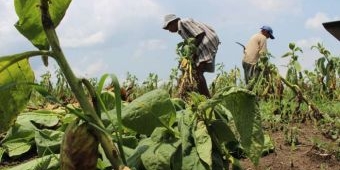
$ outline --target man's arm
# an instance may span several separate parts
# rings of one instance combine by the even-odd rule
[[[205,35],[206,35],[205,32],[203,32],[199,34],[195,37],[195,45],[197,46],[202,42]]]
[[[262,38],[261,40],[260,38],[259,45],[259,54],[262,55],[263,53],[267,53],[267,42],[266,38]]]

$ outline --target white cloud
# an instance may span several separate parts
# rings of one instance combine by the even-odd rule
[[[305,27],[309,29],[321,29],[322,27],[322,23],[325,22],[329,21],[331,19],[324,13],[319,12],[317,13],[311,18],[307,19],[307,21],[305,23]]]
[[[288,9],[291,12],[298,12],[300,11],[299,6],[298,4],[300,3],[299,0],[284,0],[286,1],[278,0],[250,0],[254,8],[258,8],[263,10],[266,11],[283,11],[287,12]]]
[[[136,30],[141,25],[147,21],[158,19],[161,14],[162,9],[157,3],[152,0],[141,0],[137,1],[129,0],[122,1],[102,0],[98,1],[88,0],[72,1],[64,19],[60,25],[60,39],[67,43],[65,47],[75,47],[92,45],[105,42],[111,36],[121,31]]]
[[[90,64],[88,68],[86,70],[87,75],[91,77],[93,77],[99,75],[100,73],[103,74],[103,73],[108,67],[107,63],[106,63],[101,60],[100,60],[95,63]]]
[[[136,51],[135,51],[133,56],[136,58],[138,58],[145,55],[144,54],[144,53],[157,50],[165,49],[167,48],[166,43],[164,40],[156,39],[150,39],[148,40],[147,40],[140,42]]]
[[[303,65],[303,69],[305,69],[310,70],[314,68],[315,62],[320,55],[314,48],[312,51],[311,47],[315,45],[317,45],[317,43],[322,43],[322,39],[321,38],[314,37],[307,39],[303,39],[296,42],[296,45],[302,48],[303,52],[303,54],[299,54],[300,57],[299,62]]]
[[[313,37],[308,39],[303,39],[296,41],[296,45],[299,47],[301,47],[303,49],[312,48],[310,47],[317,44],[317,43],[322,41],[321,38]]]
[[[16,14],[15,11],[13,1],[4,0],[0,0],[0,27],[0,53],[4,52],[5,51],[10,51],[9,48],[13,46],[13,47],[18,48],[22,44],[18,45],[18,41],[26,39],[18,32],[14,26],[14,25],[18,19]]]
[[[104,74],[109,67],[109,66],[107,63],[100,59],[96,60],[90,60],[89,58],[85,58],[79,63],[75,64],[75,63],[71,65],[72,68],[77,76],[90,78],[94,77],[98,77],[100,75]],[[84,67],[85,66],[87,67]]]
[[[0,24],[0,30],[1,36],[5,35],[10,32],[12,27],[15,22],[17,17],[16,16],[13,3],[12,1],[4,0],[0,0],[0,19],[1,17]]]
[[[81,47],[90,46],[94,44],[102,43],[106,40],[105,39],[103,32],[99,31],[99,32],[94,33],[84,37],[77,37],[79,38],[73,37],[62,37],[62,39],[60,40],[63,47],[74,47],[72,48]]]
[[[150,39],[145,41],[141,43],[140,42],[140,47],[145,49],[148,50],[166,49],[166,46],[164,40],[156,39]]]
[[[337,16],[333,17],[329,17],[326,13],[318,12],[312,17],[307,19],[305,23],[305,27],[309,29],[323,29],[322,23],[326,22],[335,21],[333,20],[337,20],[340,18]]]

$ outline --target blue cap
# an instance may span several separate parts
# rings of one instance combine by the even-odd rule
[[[263,26],[262,25],[261,30],[264,30],[268,32],[270,36],[271,39],[275,39],[275,37],[273,35],[273,31],[271,27],[267,26]]]

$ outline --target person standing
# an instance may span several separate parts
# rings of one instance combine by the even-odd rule
[[[186,19],[182,19],[178,17],[174,14],[165,15],[163,29],[167,30],[172,33],[177,33],[184,39],[195,38],[195,44],[197,47],[197,53],[193,56],[193,60],[196,65],[195,69],[197,80],[197,84],[198,92],[204,95],[209,98],[211,97],[204,75],[204,72],[215,72],[215,58],[220,42],[218,37],[215,31],[209,26],[203,23],[194,20],[190,18]]]
[[[249,40],[247,44],[244,48],[244,56],[242,61],[242,65],[244,70],[245,83],[248,85],[250,80],[257,77],[259,73],[259,69],[257,68],[257,64],[259,60],[260,57],[267,54],[267,40],[268,38],[273,39],[275,39],[272,28],[268,26],[262,26],[264,27],[260,27],[261,31],[253,35]]]

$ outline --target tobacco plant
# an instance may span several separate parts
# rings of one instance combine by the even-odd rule
[[[266,100],[271,99],[275,99],[278,107],[276,111],[281,112],[283,109],[282,101],[284,92],[288,93],[286,86],[294,96],[290,99],[297,103],[294,113],[299,113],[300,107],[302,103],[307,104],[311,115],[302,115],[304,122],[308,117],[312,117],[319,120],[323,117],[319,110],[311,100],[306,97],[300,85],[301,80],[303,80],[302,75],[300,71],[300,66],[297,60],[296,51],[300,51],[300,48],[296,47],[294,43],[290,43],[289,47],[292,51],[287,53],[283,56],[291,56],[292,58],[289,64],[289,69],[287,73],[287,79],[283,78],[279,73],[277,67],[269,61],[271,55],[268,53],[260,57],[260,61],[258,63],[258,67],[260,71],[258,77],[254,78],[250,81],[251,86],[253,86],[252,92],[253,91],[262,99]],[[291,83],[293,82],[298,83],[298,84]]]
[[[197,48],[195,44],[195,38],[189,38],[187,39],[186,39],[182,42],[178,43],[177,46],[176,51],[178,55],[178,61],[179,63],[178,68],[181,70],[182,74],[181,74],[179,79],[178,80],[178,92],[177,96],[184,99],[187,97],[187,92],[197,91],[197,83],[195,69],[196,65],[193,58],[195,54]]]
[[[150,91],[138,97],[130,103],[121,102],[121,90],[116,76],[107,74],[101,77],[96,86],[89,80],[75,76],[68,63],[61,47],[56,30],[72,0],[59,1],[39,0],[15,0],[15,6],[19,19],[15,27],[39,50],[26,52],[0,57],[0,86],[1,94],[0,99],[1,133],[5,132],[10,128],[5,138],[0,143],[0,159],[5,152],[13,153],[8,150],[12,135],[19,131],[17,127],[22,127],[14,123],[20,113],[25,107],[33,90],[50,99],[64,107],[66,114],[63,120],[64,124],[59,127],[60,116],[53,115],[53,124],[48,127],[61,128],[57,133],[49,129],[43,129],[48,119],[44,118],[38,123],[34,120],[26,120],[24,124],[31,126],[29,133],[29,138],[22,139],[26,149],[30,149],[33,138],[38,148],[39,163],[33,165],[34,169],[101,169],[109,168],[126,170],[131,168],[140,169],[228,169],[239,166],[237,159],[246,156],[257,165],[263,149],[264,138],[261,127],[261,120],[255,95],[249,91],[235,87],[227,87],[219,90],[210,100],[196,93],[189,93],[182,91],[188,98],[187,102],[177,98],[171,99],[168,91],[157,89],[158,76],[150,74]],[[63,85],[66,81],[77,101],[79,107],[60,102],[55,96],[41,86],[34,84],[34,75],[27,59],[36,56],[42,56],[44,65],[48,65],[48,59],[54,59],[59,67],[63,77],[59,82]],[[184,81],[193,84],[191,55],[194,49],[190,41],[178,50],[182,58],[180,67],[184,69]],[[108,78],[112,80],[113,92],[104,89],[105,82]],[[54,146],[40,144],[53,139]],[[23,165],[19,169],[32,167],[31,163]],[[182,80],[180,90],[184,85]],[[69,118],[69,113],[75,117]],[[37,133],[34,138],[31,133]],[[37,111],[36,115],[43,116]]]
[[[0,109],[0,114],[6,122],[1,122],[1,133],[7,129],[13,123],[20,112],[25,106],[29,98],[32,88],[29,84],[32,84],[34,80],[33,72],[28,63],[28,58],[36,56],[42,56],[44,64],[48,64],[48,57],[53,58],[57,63],[83,111],[78,111],[69,107],[71,112],[83,119],[83,123],[77,121],[74,125],[70,124],[71,129],[65,133],[70,133],[74,130],[81,128],[81,132],[70,136],[65,134],[62,144],[62,153],[60,162],[62,169],[77,169],[77,165],[79,165],[79,161],[86,162],[86,160],[79,160],[69,159],[77,156],[77,154],[83,154],[85,150],[92,150],[95,145],[87,145],[87,147],[76,148],[72,148],[73,142],[80,141],[84,138],[95,138],[100,143],[104,150],[106,156],[114,169],[128,169],[124,164],[124,156],[119,153],[123,153],[119,145],[120,152],[113,142],[111,136],[104,130],[104,125],[100,118],[100,108],[98,104],[96,91],[89,81],[85,79],[80,79],[75,76],[68,63],[61,47],[55,30],[65,14],[71,0],[62,1],[34,0],[27,1],[25,0],[14,0],[16,12],[20,20],[15,24],[18,31],[28,39],[33,45],[39,49],[38,51],[32,51],[1,57],[0,62],[0,72],[3,79],[1,86],[2,88],[2,97],[11,99],[9,103],[4,106],[5,102],[4,99],[1,100],[4,107]],[[87,99],[86,90],[92,97],[92,103]],[[93,156],[88,155],[81,155],[85,158],[90,158]],[[94,167],[96,162],[90,161],[93,163],[89,167]],[[67,140],[71,137],[78,140]],[[90,152],[87,154],[96,154],[96,152]],[[77,150],[71,151],[68,149],[75,149]],[[85,137],[81,134],[87,134]],[[120,108],[117,105],[117,110]]]
[[[154,73],[149,73],[148,77],[147,78],[143,83],[144,87],[145,85],[146,91],[150,91],[158,88],[158,81],[159,83],[158,75]]]
[[[138,169],[161,169],[165,170],[176,169],[188,170],[195,169],[231,169],[240,168],[238,161],[240,158],[249,157],[254,164],[258,164],[259,158],[264,149],[264,137],[261,126],[261,120],[256,99],[254,94],[246,90],[235,87],[227,87],[218,91],[211,99],[207,99],[203,96],[194,92],[188,93],[187,102],[177,98],[170,99],[168,94],[165,90],[159,89],[153,90],[143,95],[124,107],[122,113],[122,121],[124,126],[131,130],[129,135],[139,134],[136,139],[140,141],[137,146],[132,147],[134,150],[127,160],[128,166]]]
[[[288,69],[286,75],[286,80],[293,84],[294,84],[298,85],[300,78],[301,80],[302,75],[301,70],[301,66],[299,62],[298,61],[298,57],[297,52],[303,52],[301,48],[295,45],[295,43],[289,43],[289,49],[292,50],[288,52],[283,55],[282,58],[289,57],[290,57],[290,60],[287,67],[288,67]]]
[[[212,92],[212,94],[215,94],[218,89],[221,89],[226,86],[235,86],[242,85],[243,82],[240,79],[241,75],[240,73],[240,69],[235,67],[228,72],[227,72],[224,70],[225,66],[223,63],[218,63],[216,64],[217,70],[217,74],[212,83],[210,88]]]
[[[340,65],[340,61],[338,57],[331,56],[330,52],[321,44],[319,42],[318,44],[311,47],[311,49],[316,49],[323,56],[316,60],[316,66],[315,70],[317,74],[318,78],[318,83],[322,84],[322,89],[321,93],[325,93],[323,94],[319,94],[322,95],[326,95],[327,97],[331,99],[335,97],[334,94],[336,92],[337,84],[337,78],[340,72],[339,65]]]

